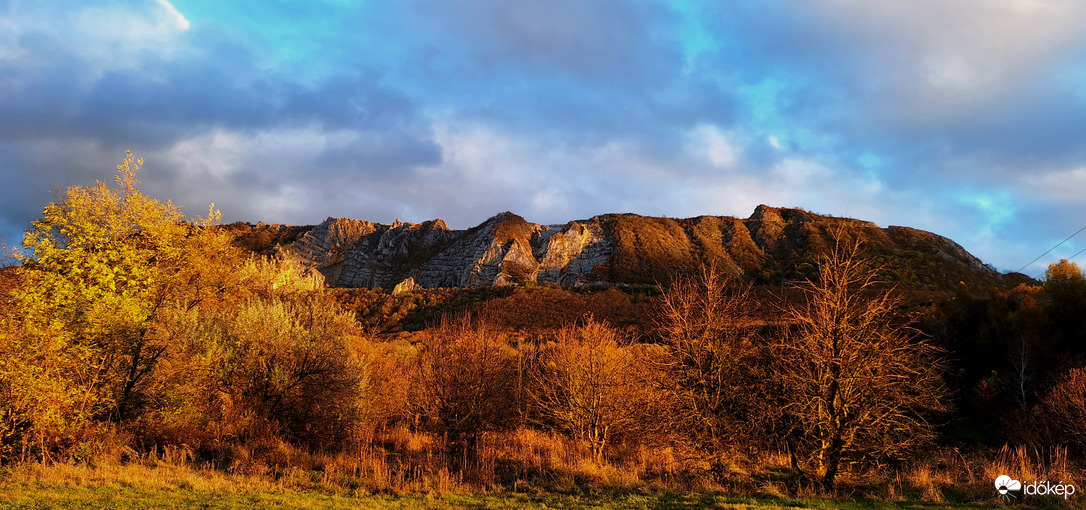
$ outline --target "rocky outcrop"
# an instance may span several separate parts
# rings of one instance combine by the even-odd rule
[[[412,276],[407,278],[393,288],[392,295],[398,295],[408,293],[416,292],[422,289],[421,285],[416,284]]]
[[[585,222],[572,221],[564,225],[556,225],[541,227],[533,238],[533,244],[538,247],[533,251],[533,255],[540,260],[537,278],[541,281],[552,282],[564,285],[575,285],[579,283],[586,283],[586,276],[592,273],[595,268],[608,261],[614,253],[614,246],[606,236],[598,220]]]
[[[861,236],[872,255],[902,262],[891,264],[899,277],[912,279],[919,285],[939,286],[942,279],[995,281],[1001,276],[951,240],[931,233],[905,227],[881,228],[870,222],[824,216],[797,209],[759,206],[749,218],[705,216],[686,219],[657,218],[628,214],[611,214],[555,225],[535,225],[510,212],[501,213],[468,230],[450,230],[441,219],[416,224],[397,221],[391,225],[331,217],[318,226],[297,228],[297,239],[277,245],[278,252],[322,273],[329,285],[345,287],[395,288],[395,292],[407,292],[419,288],[497,286],[536,282],[551,282],[571,286],[590,284],[656,284],[676,273],[708,263],[757,281],[770,282],[807,277],[831,238],[830,232],[840,230],[851,236]]]
[[[418,224],[397,222],[391,225],[379,224],[363,221],[330,217],[324,222],[301,235],[296,242],[279,246],[279,252],[287,257],[296,259],[306,266],[318,269],[331,285],[341,287],[388,287],[404,279],[413,264],[425,262],[430,254],[436,253],[458,237],[459,232],[449,230],[443,221],[439,219]]]

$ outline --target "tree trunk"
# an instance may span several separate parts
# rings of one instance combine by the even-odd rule
[[[834,490],[834,482],[839,470],[843,444],[841,432],[837,430],[828,447],[823,455],[823,465],[824,473],[822,483],[825,490],[830,491]]]

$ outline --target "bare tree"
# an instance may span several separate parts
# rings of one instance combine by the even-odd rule
[[[784,385],[784,409],[800,425],[794,446],[816,470],[824,487],[831,489],[844,462],[900,459],[919,445],[933,438],[933,426],[924,418],[928,411],[944,410],[945,389],[938,350],[919,337],[897,310],[900,301],[891,290],[878,286],[876,269],[869,266],[861,256],[861,241],[844,239],[841,231],[835,233],[835,242],[819,266],[818,281],[801,286],[807,298],[802,304],[791,306],[787,313],[794,324],[782,345],[778,366]]]
[[[705,267],[697,277],[676,277],[662,297],[657,322],[667,350],[660,356],[661,372],[660,385],[670,396],[676,408],[671,418],[698,450],[713,455],[718,462],[721,456],[736,451],[736,445],[753,446],[766,439],[766,426],[776,426],[779,422],[771,418],[773,410],[765,397],[771,381],[765,343],[761,335],[765,325],[752,314],[755,309],[750,287],[712,267]]]
[[[1012,378],[1015,386],[1014,392],[1020,406],[1025,407],[1028,403],[1028,398],[1031,392],[1035,371],[1033,357],[1029,343],[1024,336],[1019,335],[1020,341],[1015,353],[1011,353]]]

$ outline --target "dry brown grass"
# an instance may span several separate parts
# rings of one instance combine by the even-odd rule
[[[20,463],[7,469],[1,487],[136,487],[151,490],[185,488],[202,491],[232,493],[314,490],[334,494],[462,494],[484,492],[516,492],[578,486],[624,489],[678,487],[678,476],[687,467],[670,448],[618,445],[613,456],[596,463],[589,445],[558,435],[525,428],[507,432],[493,432],[482,435],[476,463],[458,472],[451,469],[442,436],[397,427],[377,432],[374,441],[353,451],[331,454],[311,453],[277,440],[233,447],[222,455],[228,460],[216,462],[205,461],[185,447],[166,447],[157,454],[138,454],[131,450],[104,449],[89,463]]]
[[[1078,485],[1084,479],[1083,472],[1072,465],[1068,459],[1066,447],[1058,447],[1043,451],[1022,446],[1012,447],[1006,445],[997,452],[964,454],[957,449],[941,449],[897,472],[888,482],[886,495],[889,499],[900,500],[919,499],[926,502],[937,503],[946,501],[985,500],[995,497],[993,482],[999,475],[1008,475],[1025,483],[1047,480]]]
[[[142,462],[119,463],[110,462],[93,465],[24,463],[7,468],[1,486],[6,488],[21,487],[131,487],[154,490],[161,489],[190,489],[203,492],[234,493],[245,492],[278,492],[284,490],[284,486],[262,477],[229,473],[207,468],[201,469],[182,464],[172,464],[165,461],[140,461]]]
[[[317,493],[341,498],[379,494],[395,497],[418,495],[461,497],[476,494],[577,492],[586,488],[623,493],[671,491],[720,492],[772,499],[818,499],[825,496],[811,485],[795,485],[787,453],[771,452],[752,460],[733,462],[722,486],[688,474],[697,471],[695,458],[686,458],[670,448],[618,445],[603,462],[595,462],[589,446],[564,436],[528,428],[484,434],[480,442],[477,463],[459,472],[449,470],[442,437],[398,427],[378,431],[374,441],[354,451],[332,454],[311,453],[282,444],[270,443],[234,449],[228,466],[201,461],[195,453],[185,447],[166,447],[156,455],[106,449],[92,463],[21,463],[5,468],[0,476],[0,490],[89,487],[159,491],[187,490],[199,493],[231,495]],[[1068,460],[1066,450],[1037,451],[1020,447],[1006,447],[998,452],[964,453],[946,448],[895,472],[851,470],[840,480],[841,495],[890,502],[922,501],[933,504],[992,502],[996,497],[992,481],[1003,473],[1027,483],[1042,480],[1076,483],[1085,477]]]
[[[1047,449],[1038,449],[1021,446],[1011,448],[1005,445],[1000,451],[995,459],[984,466],[985,479],[992,480],[1001,475],[1006,474],[1024,482],[1038,480],[1062,481],[1066,483],[1074,483],[1083,479],[1079,473],[1075,473],[1070,464],[1066,447],[1058,447]]]
[[[542,432],[532,429],[522,428],[510,433],[488,434],[481,444],[480,463],[497,475],[512,475],[515,486],[541,478],[545,481],[565,478],[592,486],[603,486],[615,488],[632,488],[648,484],[668,486],[683,468],[682,463],[671,448],[640,445],[620,445],[614,449],[614,455],[596,462],[588,444],[555,434]],[[501,473],[503,468],[512,469],[512,473]]]

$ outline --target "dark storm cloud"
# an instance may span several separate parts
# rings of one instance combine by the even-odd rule
[[[61,136],[90,137],[109,145],[121,143],[162,145],[213,127],[252,129],[272,127],[283,124],[317,123],[332,129],[418,130],[423,125],[417,120],[414,105],[396,91],[378,86],[372,73],[355,76],[339,76],[313,87],[303,85],[282,74],[260,72],[249,65],[255,58],[240,49],[225,52],[232,57],[224,62],[203,57],[169,61],[151,57],[138,68],[107,71],[88,86],[81,85],[87,72],[79,59],[56,49],[44,52],[51,55],[44,68],[28,73],[12,68],[0,69],[0,77],[21,80],[20,85],[0,99],[0,113],[5,119],[2,132],[5,138]],[[45,51],[32,45],[24,49],[36,54]],[[238,75],[253,77],[249,80],[239,80]]]

